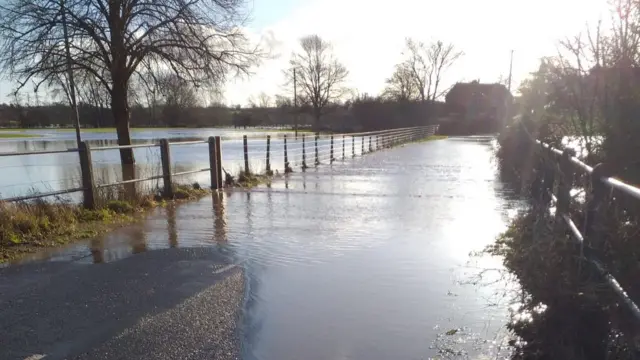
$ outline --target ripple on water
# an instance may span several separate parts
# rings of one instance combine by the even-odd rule
[[[147,220],[135,226],[122,229],[88,243],[78,244],[56,255],[59,260],[71,253],[87,262],[101,257],[107,262],[140,251],[172,246],[189,247],[214,246],[234,257],[245,265],[248,290],[245,312],[245,359],[325,359],[329,358],[386,359],[392,358],[417,359],[439,356],[458,356],[476,358],[501,350],[501,331],[507,312],[487,305],[496,287],[476,287],[461,284],[472,268],[468,266],[470,252],[482,249],[502,231],[517,205],[498,181],[489,141],[452,139],[404,146],[294,174],[251,192],[238,191],[225,194],[222,200],[206,198],[194,203],[156,210]],[[488,266],[500,268],[499,260]],[[448,336],[450,329],[459,329]]]

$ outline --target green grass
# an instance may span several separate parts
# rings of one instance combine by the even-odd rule
[[[81,132],[84,133],[115,133],[117,129],[113,128],[81,128]],[[172,129],[170,128],[130,128],[130,131],[134,132],[138,131],[153,130],[161,130]],[[54,130],[62,132],[75,132],[75,129],[71,128],[63,128],[61,129],[54,129]],[[177,129],[179,128],[175,128],[173,129]]]
[[[174,185],[174,199],[164,199],[152,193],[140,194],[135,200],[125,201],[118,199],[113,199],[104,194],[99,194],[101,207],[96,210],[87,210],[80,205],[62,201],[49,202],[40,199],[32,202],[0,203],[0,263],[12,261],[30,253],[34,253],[40,249],[60,246],[78,240],[90,238],[136,221],[149,209],[166,205],[166,200],[183,201],[197,199],[209,193],[209,190],[201,188],[198,183],[191,185]]]
[[[41,137],[38,135],[29,134],[9,133],[0,133],[0,139],[22,138],[28,138]]]

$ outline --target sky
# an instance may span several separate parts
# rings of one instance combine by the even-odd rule
[[[223,101],[229,105],[246,105],[251,97],[256,97],[263,92],[274,98],[275,94],[291,95],[292,90],[285,88],[282,70],[286,67],[291,55],[298,47],[300,38],[306,35],[316,34],[332,43],[334,54],[349,70],[347,85],[358,93],[379,94],[384,87],[385,79],[391,75],[394,65],[401,61],[406,36],[427,43],[438,40],[452,43],[465,54],[443,76],[443,87],[462,81],[495,82],[508,76],[510,52],[514,50],[513,67],[513,90],[532,71],[536,69],[542,56],[556,54],[557,41],[586,29],[587,23],[594,24],[601,18],[610,18],[607,0],[396,0],[389,2],[378,0],[249,0],[250,19],[245,27],[248,37],[256,42],[260,41],[272,56],[253,69],[250,78],[230,79],[225,86]],[[8,102],[8,93],[15,85],[3,79],[0,83],[0,102]]]
[[[557,41],[586,29],[587,24],[595,25],[598,20],[611,18],[606,0],[439,0],[395,0],[390,2],[377,0],[253,0],[249,5],[252,11],[252,21],[247,27],[250,37],[270,45],[272,53],[277,58],[264,61],[249,79],[233,79],[226,85],[225,98],[226,104],[246,104],[249,98],[263,92],[271,96],[291,92],[283,86],[284,81],[282,72],[302,36],[316,34],[333,43],[335,56],[349,69],[348,85],[360,93],[379,94],[384,87],[385,79],[391,75],[394,65],[401,61],[405,38],[410,37],[427,43],[438,40],[452,43],[466,54],[445,73],[443,81],[445,87],[456,82],[478,79],[482,82],[495,82],[508,76],[510,52],[514,50],[513,67],[513,88],[538,66],[541,56],[557,54]]]

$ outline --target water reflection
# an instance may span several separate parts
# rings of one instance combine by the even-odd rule
[[[497,357],[490,341],[509,315],[506,309],[490,308],[486,301],[497,289],[459,285],[471,252],[485,247],[506,227],[506,214],[514,205],[506,196],[491,161],[491,148],[485,141],[445,140],[395,148],[308,171],[289,174],[279,181],[253,191],[234,191],[214,194],[198,202],[157,210],[140,224],[105,236],[103,242],[92,246],[92,250],[105,249],[96,259],[110,261],[137,252],[132,237],[142,239],[145,251],[169,247],[216,247],[245,265],[247,285],[244,324],[244,359],[376,359],[445,357],[447,351],[471,357],[478,354]],[[500,262],[493,259],[489,266],[499,268]]]
[[[214,234],[215,242],[220,243],[227,243],[227,233],[226,228],[227,224],[225,215],[224,202],[224,192],[213,192],[211,196],[213,201],[214,229]]]
[[[98,264],[103,263],[104,261],[104,252],[103,239],[102,237],[98,237],[96,238],[91,240],[90,245],[90,251],[92,256],[93,262],[93,263]]]
[[[24,195],[31,192],[47,192],[79,187],[81,180],[78,154],[72,152],[53,154],[0,157],[0,170],[11,171],[12,177],[0,177],[0,198]],[[209,167],[209,156],[207,144],[178,145],[178,142],[207,139],[209,135],[223,135],[227,140],[223,142],[222,151],[223,167],[232,174],[237,174],[243,166],[242,151],[242,142],[238,137],[238,133],[221,130],[210,131],[206,129],[183,130],[177,131],[157,131],[134,132],[133,144],[157,144],[161,138],[171,138],[171,154],[174,172],[197,170]],[[92,158],[95,180],[97,184],[106,184],[122,180],[122,170],[119,152],[115,150],[98,151],[97,148],[117,145],[115,134],[105,133],[87,133],[84,138],[93,149]],[[77,147],[72,134],[55,133],[43,139],[0,141],[0,152],[26,152],[56,150],[64,150]],[[133,149],[136,162],[135,172],[138,179],[161,174],[159,147]],[[249,163],[253,172],[260,173],[265,170],[266,160],[264,155],[266,140],[257,137],[264,137],[267,133],[253,132],[249,142],[250,156]],[[283,169],[283,139],[273,135],[271,145],[271,165],[274,170]],[[211,185],[208,173],[204,172],[186,177],[176,177],[179,182],[197,182],[204,186]],[[69,196],[69,200],[75,201],[79,200],[79,194]],[[152,185],[141,185],[153,188],[159,182],[154,181]]]
[[[169,244],[170,248],[174,248],[178,246],[178,237],[176,223],[176,204],[169,204],[166,208],[167,224]]]

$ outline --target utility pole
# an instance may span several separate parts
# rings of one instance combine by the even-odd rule
[[[297,81],[296,74],[296,70],[295,66],[293,70],[294,94],[294,125],[295,137],[297,140],[298,132],[298,119],[297,98]]]
[[[65,45],[65,49],[67,66],[67,72],[69,93],[71,104],[75,119],[75,126],[77,142],[77,146],[80,147],[81,139],[80,130],[79,115],[77,106],[75,89],[75,85],[71,63],[70,47],[68,33],[64,0],[60,0],[61,11],[63,28],[63,33]]]
[[[513,60],[513,56],[514,50],[511,50],[510,63],[510,67],[508,81],[508,89],[511,94],[512,73]]]

